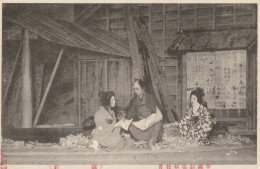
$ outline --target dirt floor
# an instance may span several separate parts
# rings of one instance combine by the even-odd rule
[[[47,143],[46,144],[40,143],[27,143],[24,145],[15,144],[17,145],[5,144],[2,147],[2,160],[6,165],[17,164],[43,164],[47,165],[56,164],[64,165],[69,164],[77,164],[81,165],[86,164],[150,164],[208,164],[252,164],[256,164],[257,160],[257,149],[256,142],[249,141],[247,138],[230,136],[219,136],[212,140],[213,142],[211,146],[204,146],[198,145],[183,139],[182,137],[164,138],[164,141],[160,144],[152,148],[146,147],[139,148],[135,146],[128,146],[122,150],[108,150],[104,149],[94,150],[93,147],[86,147],[82,141],[78,144],[73,143],[73,140],[80,140],[79,138],[85,138],[81,135],[69,137],[69,143],[63,140],[63,144]]]

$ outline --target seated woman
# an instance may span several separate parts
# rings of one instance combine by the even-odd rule
[[[177,122],[174,122],[174,125],[178,127],[180,131],[186,138],[193,139],[204,145],[209,145],[210,143],[208,139],[209,132],[211,131],[212,127],[212,121],[211,116],[207,109],[203,105],[203,99],[204,93],[203,89],[199,88],[196,88],[196,89],[192,91],[190,95],[191,105],[187,112],[184,116],[183,119]]]
[[[96,126],[96,128],[92,131],[92,135],[94,140],[98,141],[98,144],[104,147],[112,149],[121,148],[123,147],[123,143],[122,138],[120,134],[121,128],[120,126],[116,127],[115,128],[116,122],[116,117],[114,111],[110,109],[115,106],[115,93],[111,91],[107,92],[99,92],[99,96],[101,97],[100,101],[101,105],[99,109],[95,114],[94,119]]]
[[[138,141],[145,141],[149,142],[150,145],[154,145],[157,142],[159,142],[162,136],[163,127],[162,126],[162,116],[160,111],[157,107],[156,100],[155,96],[145,91],[145,86],[144,82],[140,79],[136,79],[138,80],[135,80],[133,85],[135,93],[135,95],[131,101],[127,111],[126,118],[127,119],[133,119],[133,121],[128,128],[129,132],[134,139]],[[156,115],[159,114],[159,116]]]

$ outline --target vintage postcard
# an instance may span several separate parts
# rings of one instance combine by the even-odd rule
[[[258,12],[258,1],[239,2],[201,1],[195,2],[167,1],[163,2],[143,1],[127,2],[55,1],[2,1],[1,6],[2,29],[1,62],[1,169],[25,168],[62,169],[70,168],[101,169],[117,168],[188,169],[240,168],[253,169],[259,168],[258,136],[259,128],[258,122],[259,114],[257,107],[258,99]]]

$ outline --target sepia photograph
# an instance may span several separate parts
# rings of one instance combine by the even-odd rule
[[[90,165],[92,169],[102,169],[102,165],[153,165],[160,169],[209,169],[214,165],[257,165],[257,40],[258,30],[257,25],[258,3],[118,3],[62,3],[2,3],[1,96],[1,169],[11,165],[56,165],[52,168],[59,169],[59,165]]]

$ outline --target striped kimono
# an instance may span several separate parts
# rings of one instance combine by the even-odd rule
[[[119,127],[114,128],[116,121],[116,117],[114,111],[110,111],[104,107],[100,105],[100,109],[95,113],[94,119],[96,126],[96,130],[95,128],[92,132],[93,139],[98,141],[99,145],[112,149],[121,148],[123,147],[123,142],[122,138],[120,134],[121,128]]]
[[[206,145],[210,144],[209,140],[208,139],[209,132],[211,131],[212,127],[212,120],[210,114],[206,108],[202,105],[200,105],[196,113],[195,112],[196,116],[194,114],[192,110],[192,108],[190,108],[184,116],[182,120],[178,121],[178,126],[177,126],[180,130],[180,131],[186,138],[193,139],[204,145]]]

